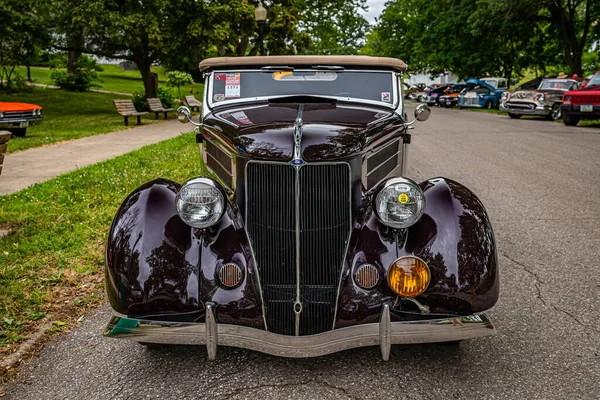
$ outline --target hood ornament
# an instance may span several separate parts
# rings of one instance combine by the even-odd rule
[[[294,151],[292,160],[291,164],[297,168],[298,168],[304,164],[304,160],[302,159],[301,152],[302,131],[303,123],[302,119],[303,109],[303,104],[300,104],[297,117],[294,123]]]

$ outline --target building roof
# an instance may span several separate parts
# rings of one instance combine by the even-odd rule
[[[321,65],[352,66],[381,67],[394,69],[402,72],[406,70],[406,64],[402,61],[398,59],[386,57],[356,56],[251,56],[247,57],[223,57],[204,59],[199,66],[201,71],[209,69],[230,67],[269,66],[312,66]]]

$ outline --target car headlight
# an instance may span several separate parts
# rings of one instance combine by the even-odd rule
[[[0,111],[0,118],[4,118],[4,112]]]
[[[538,94],[536,98],[536,101],[541,102],[543,102],[545,100],[545,96],[542,92],[541,94]]]
[[[183,184],[176,197],[176,205],[179,216],[186,224],[196,228],[207,228],[216,224],[221,218],[225,210],[225,201],[224,196],[217,183],[211,179],[201,177],[192,179]]]
[[[375,199],[375,206],[376,214],[380,221],[385,225],[394,228],[406,228],[411,226],[417,222],[421,217],[424,211],[425,205],[425,197],[420,187],[412,180],[400,177],[388,180],[379,191]]]
[[[564,96],[563,100],[563,104],[567,105],[571,104],[571,96]]]

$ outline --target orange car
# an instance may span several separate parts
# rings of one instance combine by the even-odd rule
[[[15,136],[25,136],[27,128],[41,122],[42,118],[42,107],[34,104],[11,102],[0,102],[0,130],[6,130],[10,132]]]

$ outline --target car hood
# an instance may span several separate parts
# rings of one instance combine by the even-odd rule
[[[478,85],[482,87],[484,87],[492,92],[495,92],[497,89],[481,80],[477,79],[470,79],[465,83],[472,85]]]
[[[586,87],[570,91],[565,94],[567,94],[571,96],[575,96],[579,94],[583,95],[587,95],[591,93],[588,92],[596,92],[600,95],[600,85],[592,85],[590,86],[586,86]]]
[[[276,102],[259,102],[240,106],[218,107],[205,117],[204,121],[207,125],[215,127],[221,139],[239,151],[241,156],[256,159],[266,159],[276,161],[290,161],[294,153],[296,127],[301,126],[301,155],[305,161],[321,161],[348,157],[361,152],[368,143],[401,126],[401,118],[389,108],[361,104],[329,101],[323,103],[323,99],[315,98],[296,101],[281,99]]]
[[[27,111],[37,109],[42,109],[42,107],[38,105],[25,103],[11,102],[0,102],[0,111],[6,112],[15,111]]]

